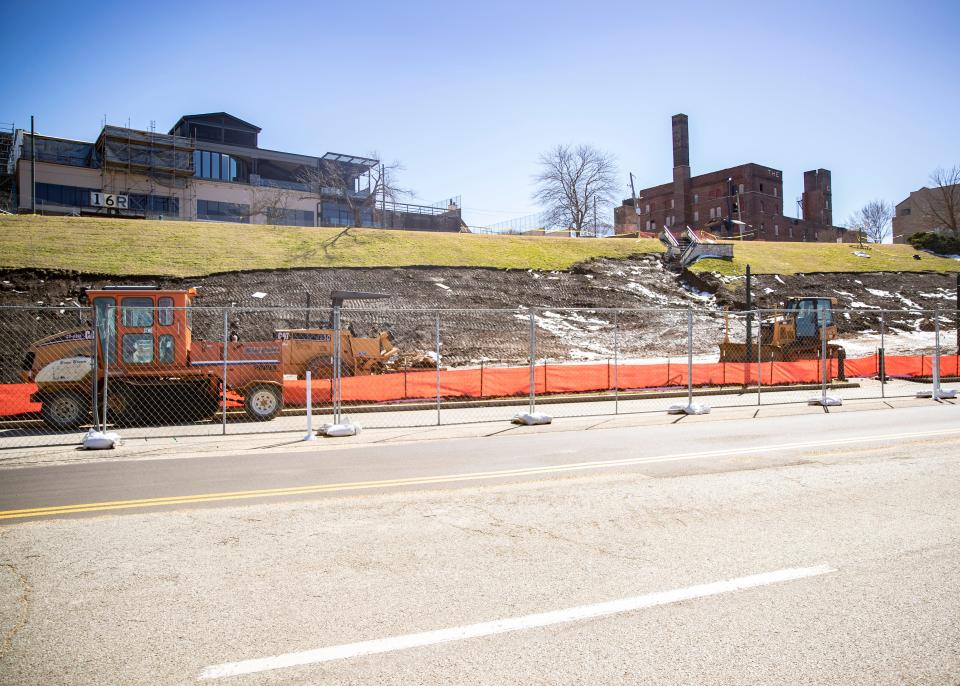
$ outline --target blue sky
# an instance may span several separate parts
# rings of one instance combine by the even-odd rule
[[[802,188],[802,171],[820,167],[832,170],[836,222],[875,197],[897,202],[925,183],[934,167],[960,164],[960,43],[960,2],[946,2],[661,2],[297,3],[276,0],[269,3],[100,3],[48,2],[19,3],[6,9],[7,40],[0,46],[6,80],[0,118],[26,127],[34,113],[41,133],[93,140],[105,115],[109,123],[167,130],[181,114],[225,110],[262,127],[261,146],[295,152],[377,153],[405,164],[401,180],[426,203],[461,194],[468,224],[482,225],[538,211],[530,193],[538,155],[557,143],[587,143],[616,154],[627,194],[627,173],[633,171],[641,187],[666,182],[671,178],[670,115],[682,111],[690,116],[691,166],[694,174],[752,161],[783,170],[787,215]]]

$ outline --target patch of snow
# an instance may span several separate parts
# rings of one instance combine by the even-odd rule
[[[899,298],[901,302],[909,308],[914,309],[923,309],[922,307],[905,296],[899,293],[895,293],[895,297]]]
[[[765,294],[769,294],[774,292],[772,288],[767,287],[763,289]]]
[[[855,279],[854,282],[862,286],[863,284],[861,280],[857,279]]]
[[[941,293],[930,293],[918,292],[919,296],[930,299],[943,299],[952,300],[956,296],[947,289],[941,289]]]
[[[853,294],[845,291],[835,290],[834,291],[835,294],[850,298],[854,298],[856,296]]]
[[[863,258],[869,258],[872,257],[868,254],[864,252],[860,251],[853,251],[853,255]]]
[[[890,292],[878,289],[869,288],[865,288],[865,290],[875,296],[880,297],[892,297],[892,294]]]
[[[848,306],[852,308],[869,309],[879,310],[883,308],[877,306],[866,304],[862,302],[856,301],[852,301]]]
[[[444,284],[439,282],[435,282],[435,285],[440,288],[449,291],[452,289],[450,287]]]
[[[783,285],[787,285],[785,283],[779,275],[775,275],[774,277],[776,281]]]

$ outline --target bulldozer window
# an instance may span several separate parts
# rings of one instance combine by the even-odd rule
[[[99,297],[94,300],[96,326],[99,339],[104,352],[105,360],[116,361],[116,312],[115,301],[113,297]]]
[[[153,326],[153,302],[151,298],[136,297],[122,298],[122,322],[124,327],[132,327],[143,328]]]
[[[149,364],[153,362],[153,338],[151,334],[125,334],[122,339],[122,350],[124,363],[133,364]]]
[[[158,324],[162,326],[168,326],[173,324],[174,317],[173,302],[173,298],[167,297],[162,297],[158,299],[158,310],[157,312]]]
[[[162,364],[169,364],[174,362],[175,349],[174,348],[174,337],[171,335],[165,334],[158,337],[158,361]]]

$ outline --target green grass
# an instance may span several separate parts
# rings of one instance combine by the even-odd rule
[[[38,268],[110,275],[196,276],[229,271],[286,268],[341,267],[459,266],[511,269],[566,270],[576,263],[599,257],[624,258],[637,254],[663,252],[660,242],[652,239],[573,239],[437,233],[367,229],[338,229],[193,222],[28,216],[0,216],[0,268]]]
[[[740,275],[745,273],[745,265],[750,264],[752,273],[761,274],[786,274],[825,272],[923,272],[927,271],[950,272],[960,272],[960,261],[937,257],[928,253],[916,251],[912,246],[903,244],[867,245],[862,249],[854,244],[744,242],[735,244],[733,261],[709,259],[702,260],[690,267],[693,272],[716,272],[726,275]],[[870,254],[870,259],[854,255],[855,250]],[[922,259],[917,260],[912,257],[918,253]]]

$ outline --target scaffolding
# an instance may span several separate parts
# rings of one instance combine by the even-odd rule
[[[13,213],[17,212],[15,173],[16,164],[15,147],[15,126],[11,123],[0,123],[0,212],[7,213]]]

